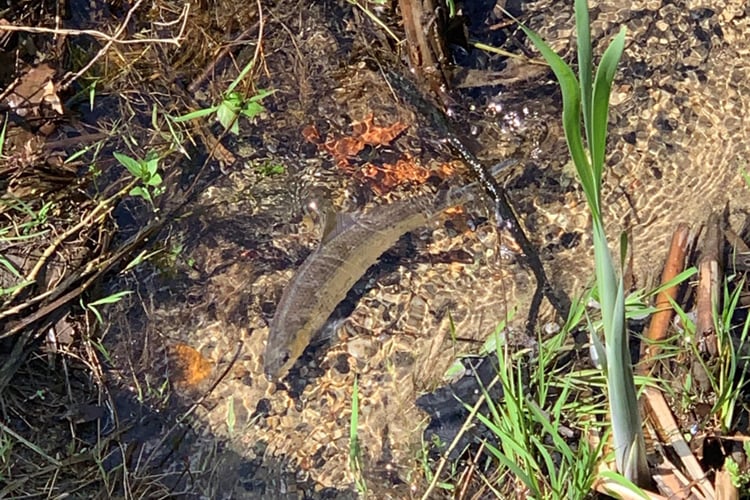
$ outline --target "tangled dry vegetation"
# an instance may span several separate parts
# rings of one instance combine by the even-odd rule
[[[206,181],[216,175],[214,158],[228,165],[233,160],[211,129],[172,119],[202,107],[195,99],[197,89],[206,101],[219,101],[228,84],[216,75],[239,74],[238,62],[228,56],[227,41],[240,25],[249,27],[232,43],[250,45],[250,36],[259,37],[258,5],[238,7],[231,3],[214,11],[186,2],[99,3],[83,11],[64,1],[25,0],[0,11],[0,50],[4,71],[0,77],[2,121],[0,177],[0,424],[0,496],[61,495],[147,497],[162,496],[178,485],[180,473],[153,472],[161,452],[122,445],[122,438],[138,424],[108,389],[100,362],[109,358],[101,342],[101,308],[123,297],[102,287],[102,278],[131,268],[148,257],[143,248]],[[252,73],[238,84],[243,92],[253,77]],[[260,53],[249,50],[244,64]]]

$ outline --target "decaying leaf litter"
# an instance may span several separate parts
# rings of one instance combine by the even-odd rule
[[[56,333],[73,329],[71,346],[52,345],[70,356],[32,356],[2,395],[13,409],[38,401],[33,374],[71,372],[86,385],[89,373],[104,373],[113,394],[73,393],[74,382],[51,401],[69,427],[102,425],[101,435],[93,438],[110,460],[112,475],[79,473],[92,463],[84,452],[71,467],[46,450],[50,465],[28,475],[32,480],[58,468],[91,490],[129,488],[203,488],[215,497],[221,484],[240,492],[320,489],[352,484],[345,460],[348,453],[348,416],[353,373],[359,372],[364,472],[398,498],[420,485],[415,459],[420,430],[373,425],[381,414],[401,414],[410,424],[424,418],[412,407],[415,393],[435,386],[452,356],[472,349],[462,345],[451,350],[450,323],[460,326],[457,335],[481,337],[519,301],[516,295],[482,303],[471,300],[470,291],[500,280],[511,294],[533,288],[533,280],[487,255],[497,245],[484,202],[467,207],[467,214],[417,232],[405,244],[430,257],[403,261],[413,251],[400,249],[390,258],[392,271],[368,279],[377,283],[358,301],[333,346],[304,358],[288,385],[289,393],[263,381],[259,357],[266,327],[284,284],[312,248],[318,233],[300,218],[302,204],[316,188],[324,187],[333,205],[347,211],[413,194],[411,182],[384,190],[383,173],[399,161],[397,148],[418,145],[415,156],[431,171],[443,171],[451,155],[413,110],[395,101],[384,84],[369,46],[390,47],[361,11],[334,4],[315,7],[310,20],[284,15],[279,6],[265,4],[263,22],[256,7],[187,11],[185,37],[197,43],[174,45],[157,41],[180,35],[183,8],[161,3],[158,22],[143,16],[137,1],[131,17],[136,26],[117,35],[142,35],[153,40],[136,45],[112,43],[87,72],[103,79],[92,90],[83,83],[76,101],[61,100],[81,114],[80,130],[64,121],[59,138],[32,127],[32,139],[45,138],[36,148],[3,151],[16,161],[10,176],[14,195],[36,202],[40,185],[55,193],[71,177],[76,210],[48,208],[48,220],[38,218],[42,205],[29,214],[22,205],[14,208],[27,236],[41,227],[55,229],[37,237],[38,253],[52,247],[43,287],[19,291],[13,299],[24,310],[41,311],[36,329],[17,322],[29,340],[54,323]],[[399,120],[411,126],[392,148],[395,159],[380,159],[392,146],[364,152],[379,159],[358,178],[341,171],[301,135],[312,122],[325,134],[345,136],[353,123],[372,115],[382,126]],[[167,119],[216,104],[236,76],[258,53],[247,96],[263,88],[277,90],[265,103],[268,113],[242,126],[239,138],[225,137],[209,120],[181,123]],[[542,115],[519,124],[511,105],[501,127],[484,129],[478,142],[496,147],[482,159],[540,155],[545,139],[530,139]],[[133,179],[111,157],[114,150],[140,161],[153,151],[159,157],[164,193],[156,198],[157,218],[148,203],[130,195]],[[558,212],[556,231],[586,226],[559,220],[576,192],[561,186],[565,179],[540,176],[539,185],[557,183],[558,192],[522,197],[521,207],[549,204],[547,213]],[[165,445],[183,432],[147,410],[128,406],[134,400],[145,401],[150,409],[189,408],[192,428],[179,447]],[[111,431],[103,421],[117,411],[118,415],[141,412],[157,423],[130,436]],[[149,262],[99,286],[98,272],[113,265],[115,273],[143,249],[160,250]],[[115,33],[128,12],[111,8],[90,13]],[[131,465],[126,474],[117,469],[116,439],[128,444]],[[49,165],[49,158],[66,159],[82,142],[93,148],[71,164]],[[528,194],[529,166],[508,183],[517,193]],[[86,305],[123,290],[133,291],[112,307]],[[63,320],[43,309],[48,304],[75,306]],[[138,475],[171,461],[173,469],[162,467],[162,483]],[[186,482],[178,456],[191,456],[191,479]],[[310,483],[280,473],[285,461]],[[54,92],[47,92],[41,107],[55,113]],[[62,278],[53,272],[55,259],[67,264]],[[225,51],[237,33],[244,48]],[[10,482],[11,488],[33,488],[28,480]],[[535,213],[530,227],[545,228],[542,217]],[[156,246],[141,243],[160,229]],[[75,47],[70,33],[57,47]],[[227,474],[217,482],[209,480],[214,469]],[[257,52],[261,26],[265,31],[263,51]],[[101,307],[105,325],[97,326],[96,308]],[[201,167],[211,150],[218,159]],[[96,112],[86,110],[93,92]],[[214,444],[227,439],[230,452]],[[431,373],[430,378],[414,379],[414,373]],[[509,136],[497,141],[498,128]],[[554,251],[554,236],[545,243]],[[181,212],[171,211],[189,200]],[[52,286],[52,296],[40,296]]]

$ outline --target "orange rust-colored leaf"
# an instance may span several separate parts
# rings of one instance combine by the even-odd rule
[[[353,175],[364,183],[368,184],[375,194],[383,195],[405,184],[424,184],[431,175],[437,175],[444,178],[451,176],[456,167],[448,163],[441,165],[435,172],[420,165],[417,160],[406,154],[395,162],[378,165],[369,162],[357,168],[353,161],[367,145],[376,147],[389,144],[408,127],[403,122],[396,122],[388,126],[379,126],[374,123],[374,116],[370,114],[360,121],[351,123],[352,131],[351,136],[333,137],[322,138],[314,123],[303,128],[302,135],[306,141],[317,145],[319,149],[328,153],[340,169]]]
[[[213,368],[213,364],[202,355],[194,348],[186,344],[177,344],[172,347],[173,360],[176,366],[177,378],[174,382],[180,385],[193,386],[197,385],[206,379],[210,374]]]
[[[366,144],[374,146],[388,145],[407,128],[407,125],[401,122],[396,122],[387,127],[381,127],[374,124],[374,117],[371,113],[361,121],[352,123],[352,135]]]
[[[319,145],[323,142],[319,132],[314,124],[311,124],[303,128],[302,133],[304,139],[308,142],[314,144]]]
[[[453,216],[461,214],[463,214],[465,211],[464,207],[460,205],[456,205],[458,206],[451,207],[445,210],[444,213],[449,216]]]
[[[437,168],[435,173],[444,179],[454,176],[456,172],[463,165],[459,162],[451,161],[452,162],[441,163]]]
[[[397,161],[395,165],[384,165],[385,169],[392,171],[397,180],[402,183],[408,182],[416,184],[424,184],[430,176],[430,171],[426,168],[422,166],[411,157],[406,157],[406,159],[401,159]]]
[[[367,163],[360,169],[359,173],[363,181],[368,183],[375,194],[381,195],[389,192],[400,186],[409,184],[420,185],[425,183],[431,174],[429,169],[422,166],[412,158],[408,156],[404,159],[400,159],[394,164],[385,164],[378,166],[371,163]]]
[[[365,144],[361,141],[352,137],[343,137],[336,139],[328,139],[324,144],[325,149],[336,159],[338,160],[342,158],[353,158],[364,148]]]

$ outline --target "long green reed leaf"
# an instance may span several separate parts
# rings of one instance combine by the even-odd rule
[[[557,54],[537,35],[520,23],[521,28],[541,53],[552,69],[561,87],[563,102],[563,125],[566,138],[580,181],[589,205],[596,208],[595,218],[599,216],[599,201],[594,197],[598,191],[588,157],[583,145],[580,126],[581,118],[581,94],[578,82],[574,73],[561,57]]]
[[[579,74],[582,105],[587,144],[591,144],[592,136],[592,91],[592,77],[593,73],[592,66],[592,50],[590,32],[590,24],[587,0],[575,0],[575,13],[577,37]]]
[[[624,48],[625,36],[624,26],[605,51],[597,70],[596,77],[594,81],[592,119],[593,130],[588,139],[590,147],[596,185],[601,185],[601,181],[605,155],[607,132],[609,102],[613,79]]]

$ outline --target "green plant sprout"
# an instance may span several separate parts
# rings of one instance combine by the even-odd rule
[[[358,431],[359,405],[358,378],[355,378],[352,390],[352,407],[350,421],[349,467],[354,476],[357,489],[362,495],[367,495],[367,486],[362,474],[361,447],[359,441]]]
[[[94,315],[99,323],[103,325],[103,318],[100,312],[97,307],[102,305],[111,304],[119,302],[123,298],[134,292],[131,291],[120,291],[106,297],[97,300],[87,304],[85,304],[85,308],[91,311]]]
[[[114,152],[113,155],[117,160],[121,164],[137,179],[141,181],[142,185],[133,187],[129,193],[132,196],[141,197],[147,201],[154,207],[153,199],[164,192],[162,176],[158,173],[159,165],[159,156],[154,152],[149,152],[144,159],[137,160],[119,152]]]
[[[747,494],[750,489],[750,471],[746,470],[743,471],[738,463],[730,456],[726,458],[725,467],[730,476],[731,481],[734,487],[738,488],[739,492],[743,496]],[[746,457],[750,457],[750,441],[745,441],[743,444],[743,450]]]
[[[725,282],[723,302],[724,307],[720,314],[714,313],[714,330],[716,334],[718,355],[707,364],[698,350],[696,342],[689,343],[693,352],[693,356],[702,366],[715,397],[710,413],[720,424],[722,433],[729,433],[735,418],[735,411],[743,396],[744,388],[749,377],[748,334],[750,330],[750,317],[746,318],[739,333],[738,337],[732,335],[732,321],[737,310],[741,306],[740,298],[745,288],[745,281],[743,277],[736,285],[736,287],[731,293]],[[686,318],[683,323],[688,325],[695,336],[695,326]]]
[[[236,419],[236,415],[234,405],[234,397],[230,397],[228,400],[226,417],[225,418],[225,422],[227,426],[228,432],[230,436],[235,436]]]
[[[561,87],[563,103],[562,120],[567,143],[592,216],[594,243],[596,288],[601,309],[605,346],[601,345],[596,332],[592,332],[592,339],[607,378],[608,393],[616,464],[619,471],[625,478],[642,487],[650,480],[635,385],[628,347],[628,335],[625,322],[625,295],[621,272],[617,273],[605,232],[601,204],[601,189],[604,166],[610,94],[614,75],[624,48],[625,32],[624,27],[606,49],[594,76],[588,6],[586,0],[575,0],[575,10],[578,45],[578,79],[568,64],[531,30],[521,25],[524,31],[550,65]],[[585,148],[581,128],[581,114],[588,149]],[[625,251],[625,241],[621,239],[621,256]]]
[[[489,411],[488,417],[479,412],[475,416],[496,436],[497,446],[488,442],[483,443],[488,451],[523,483],[531,498],[545,499],[562,498],[583,498],[589,493],[595,478],[596,465],[603,446],[603,440],[595,447],[584,437],[572,446],[560,430],[566,428],[566,414],[577,413],[580,402],[571,397],[573,389],[572,384],[555,382],[559,378],[554,367],[559,350],[568,334],[562,330],[546,341],[540,341],[539,351],[530,358],[522,352],[512,354],[508,343],[496,332],[498,380],[503,390],[503,404],[499,404],[490,397],[487,387],[481,386]],[[597,424],[592,419],[575,424],[581,429],[582,436],[587,436],[587,429]],[[531,374],[525,375],[530,366]]]
[[[194,111],[173,119],[174,122],[179,123],[214,114],[217,120],[225,129],[235,135],[239,135],[239,126],[238,119],[241,114],[251,120],[265,111],[265,107],[259,101],[273,94],[276,90],[258,89],[255,95],[246,97],[235,89],[254,66],[254,60],[251,60],[243,69],[226,90],[220,103],[214,106]]]

